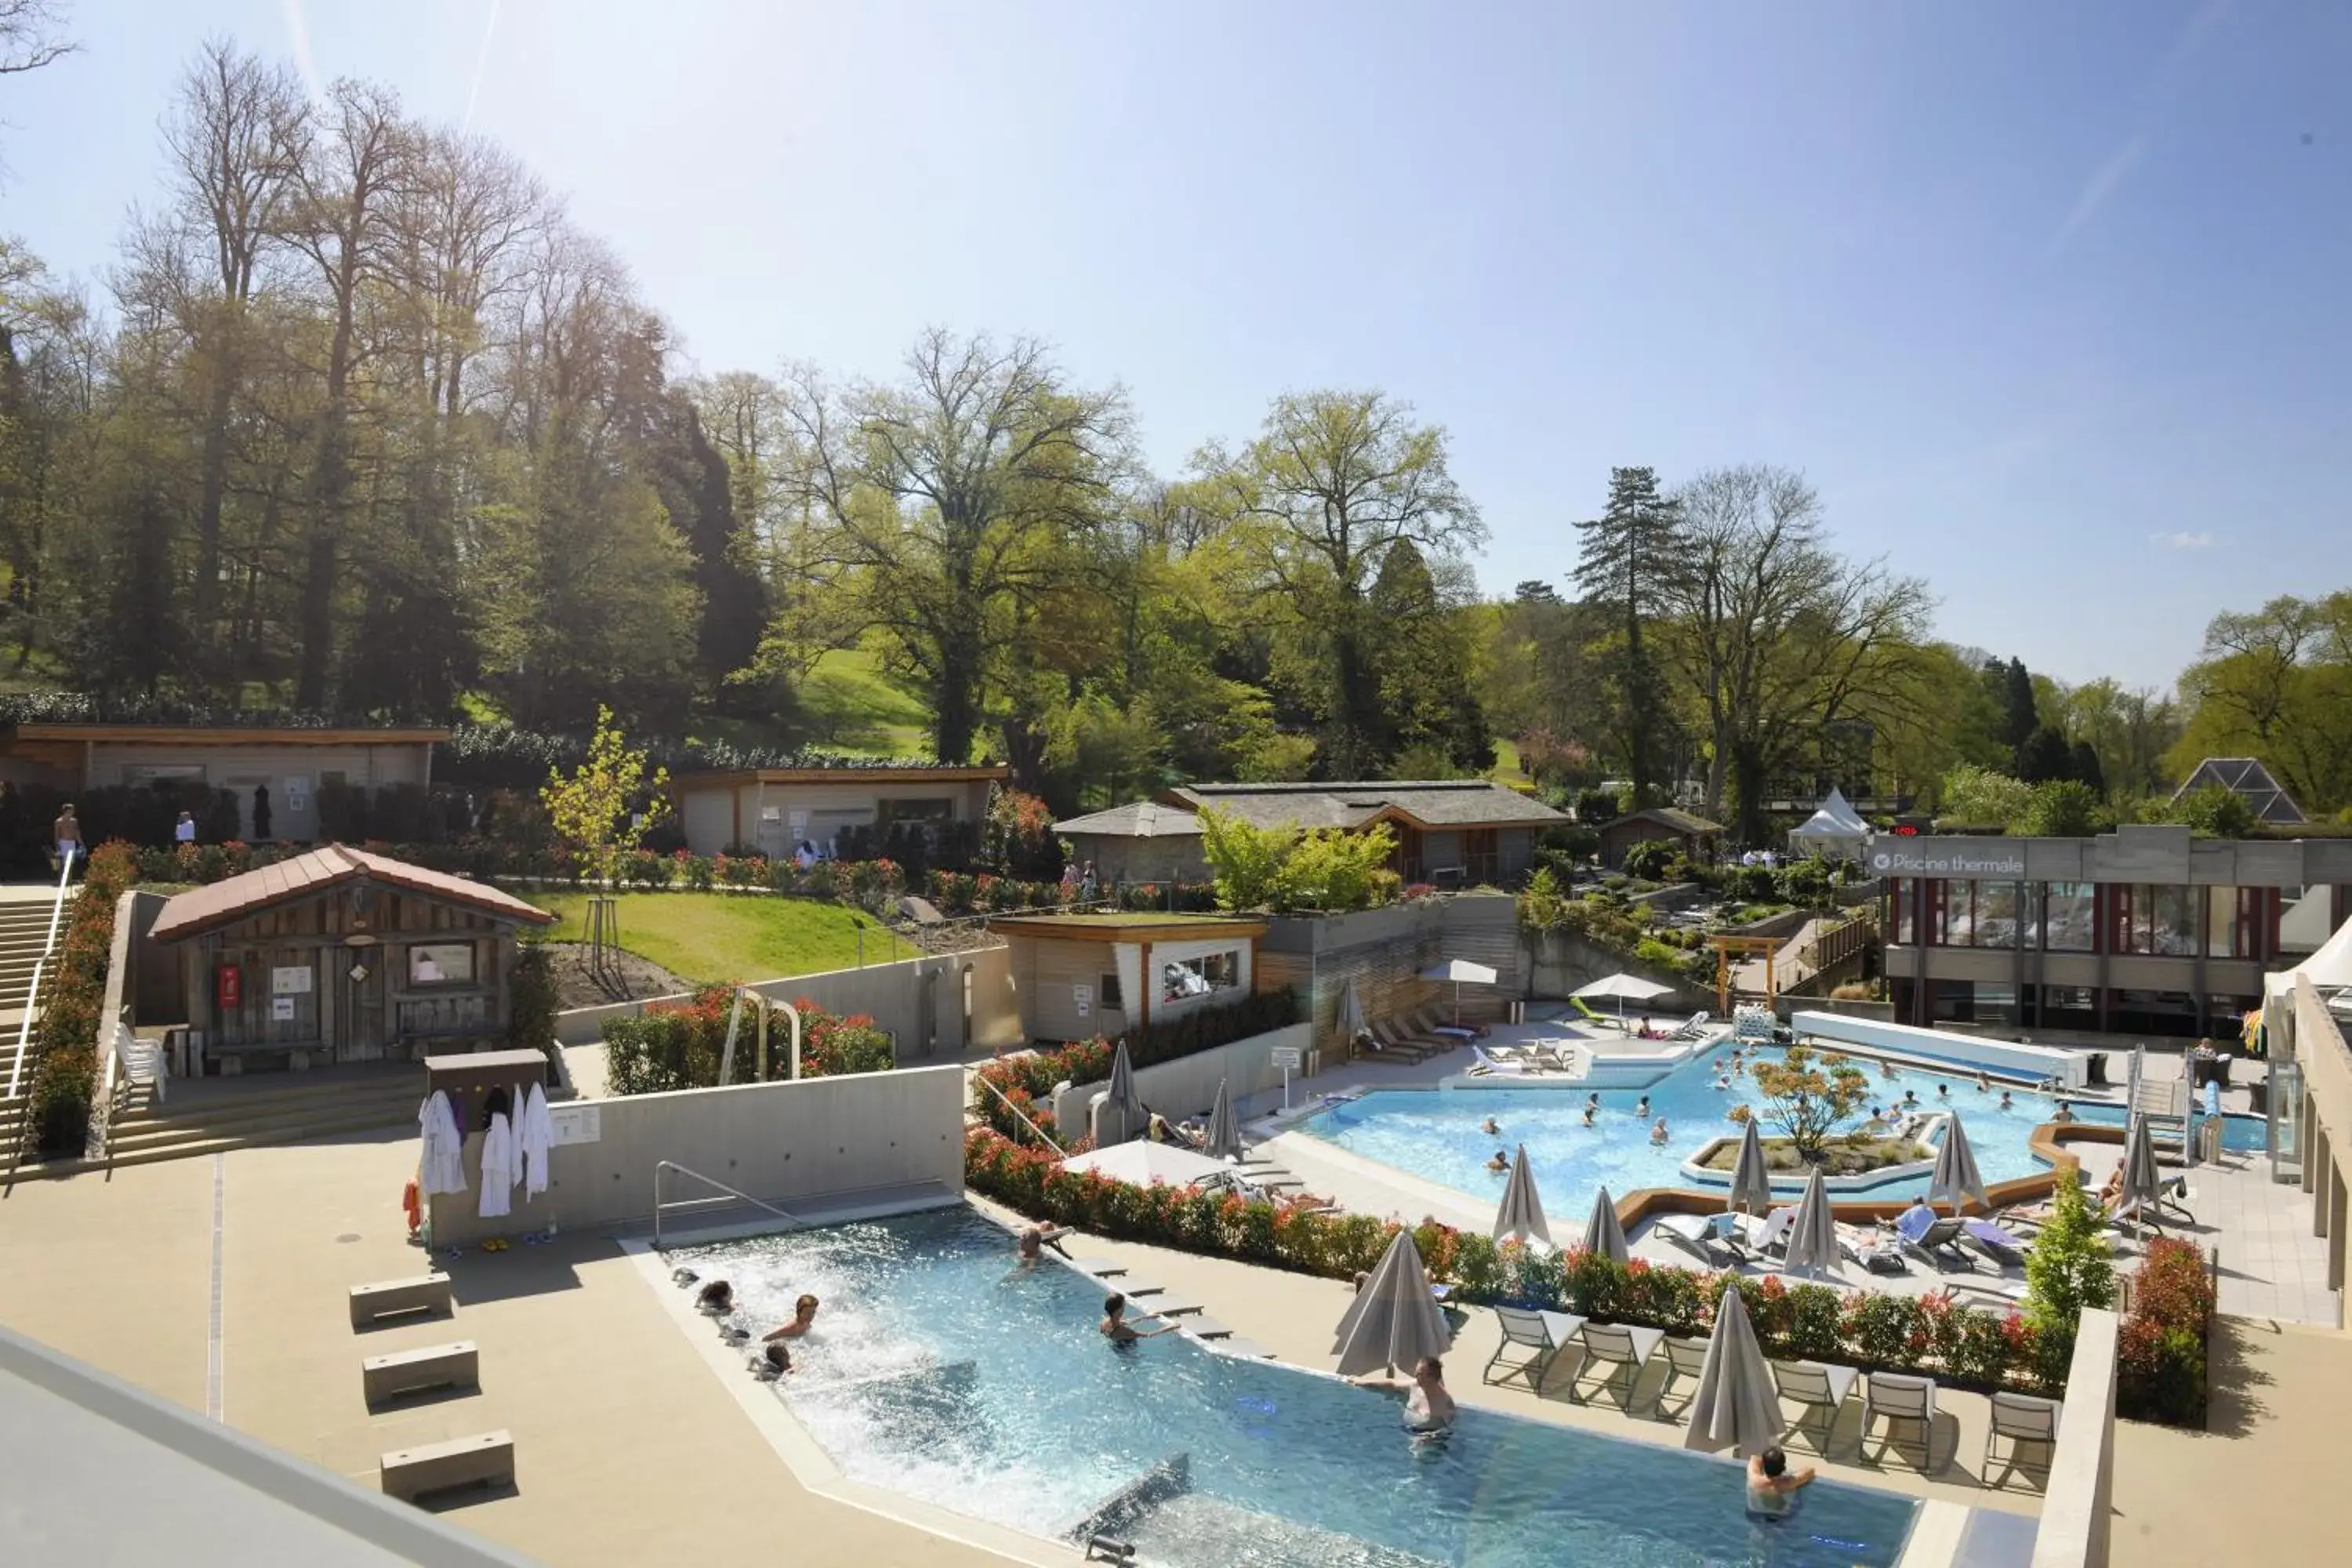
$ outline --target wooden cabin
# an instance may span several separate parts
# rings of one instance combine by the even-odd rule
[[[207,1073],[236,1074],[255,1067],[290,1068],[383,1059],[415,1059],[501,1041],[510,1015],[510,980],[522,927],[550,924],[555,917],[496,888],[337,844],[177,895],[165,901],[150,931],[152,941],[178,950],[194,1047]]]

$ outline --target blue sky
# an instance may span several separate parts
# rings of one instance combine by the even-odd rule
[[[1328,384],[1384,386],[1451,430],[1456,470],[1493,529],[1478,574],[1490,591],[1569,569],[1572,520],[1598,510],[1612,463],[1652,463],[1670,479],[1715,463],[1767,460],[1807,472],[1843,546],[1926,578],[1939,599],[1938,631],[2061,677],[2169,685],[2214,611],[2352,584],[2352,5],[2126,0],[2063,5],[1177,5],[736,4],[79,0],[80,55],[0,86],[0,223],[63,270],[99,277],[131,206],[155,188],[157,118],[184,58],[208,32],[335,74],[388,81],[420,116],[470,124],[513,147],[624,255],[698,368],[768,368],[787,357],[882,375],[925,323],[1045,336],[1077,379],[1129,388],[1154,466],[1172,473],[1204,437],[1245,438],[1280,391]]]

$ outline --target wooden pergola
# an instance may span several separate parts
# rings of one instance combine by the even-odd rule
[[[1717,955],[1717,988],[1719,1014],[1727,1023],[1733,1012],[1735,952],[1745,958],[1760,956],[1764,961],[1766,982],[1763,995],[1768,1007],[1777,1008],[1777,973],[1772,959],[1786,939],[1762,936],[1717,935],[1710,939]]]

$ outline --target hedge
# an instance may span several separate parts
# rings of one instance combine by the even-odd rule
[[[640,1017],[607,1020],[603,1028],[609,1086],[615,1094],[629,1095],[718,1086],[728,1024],[737,992],[726,984],[701,986],[687,1004],[651,1004]],[[889,1070],[895,1066],[890,1037],[866,1015],[836,1016],[801,997],[793,1003],[803,1024],[801,1077],[811,1078]],[[734,1081],[760,1082],[757,1048],[758,1020],[748,998],[738,1026]],[[769,1080],[781,1079],[790,1073],[790,1023],[780,1008],[771,1007]]]
[[[55,963],[44,971],[40,996],[41,1016],[35,1032],[29,1111],[35,1145],[44,1157],[79,1156],[86,1146],[90,1115],[99,1079],[98,1033],[101,1023],[117,909],[121,894],[140,879],[130,846],[108,841],[91,853],[79,895],[72,901]]]
[[[2207,1336],[2217,1302],[2204,1252],[2190,1241],[2160,1237],[2149,1239],[2135,1282],[2130,1310],[2120,1329],[2117,1356],[2117,1413],[2126,1417],[2178,1426],[2202,1426],[2207,1400]]]
[[[1727,1287],[1738,1289],[1764,1352],[1774,1358],[1822,1360],[1869,1370],[1927,1373],[1948,1386],[1989,1391],[2012,1387],[2063,1393],[2064,1368],[2046,1365],[2024,1317],[1961,1306],[1947,1292],[1915,1298],[1652,1264],[1642,1258],[1624,1265],[1581,1248],[1542,1253],[1424,1220],[1413,1232],[1431,1278],[1453,1284],[1455,1300],[1570,1311],[1598,1321],[1651,1326],[1682,1337],[1710,1332],[1717,1300]],[[989,1128],[966,1133],[966,1185],[1031,1217],[1111,1237],[1342,1279],[1372,1267],[1401,1226],[1361,1215],[1345,1215],[1221,1193],[1197,1193],[1156,1183],[1149,1188],[1063,1167],[1053,1152],[1019,1143]]]

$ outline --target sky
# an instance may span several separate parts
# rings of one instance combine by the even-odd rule
[[[2352,584],[2352,8],[2337,0],[1990,0],[1968,5],[1243,4],[1163,6],[571,0],[75,0],[76,56],[0,83],[0,224],[58,270],[101,285],[130,210],[157,189],[159,115],[200,39],[225,34],[321,83],[346,74],[388,82],[418,117],[468,127],[511,147],[627,262],[698,371],[814,362],[839,376],[887,376],[924,326],[1044,337],[1076,383],[1128,389],[1153,468],[1172,477],[1204,440],[1246,441],[1278,394],[1323,386],[1385,388],[1449,431],[1453,467],[1492,532],[1475,568],[1489,593],[1570,570],[1574,521],[1600,510],[1612,465],[1653,465],[1669,483],[1711,466],[1767,461],[1808,476],[1840,547],[1927,583],[1940,635],[2060,678],[2168,687],[2217,612]]]

